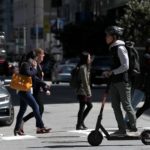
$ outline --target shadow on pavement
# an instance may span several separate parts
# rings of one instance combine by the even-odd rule
[[[90,145],[67,145],[63,144],[65,145],[55,145],[51,146],[37,147],[27,147],[30,148],[40,149],[49,148],[58,148],[56,149],[61,148],[67,148],[65,149],[70,148],[84,147],[90,147]]]

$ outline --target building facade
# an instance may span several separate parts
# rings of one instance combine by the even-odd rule
[[[12,14],[13,10],[13,0],[0,0],[0,32],[4,32],[6,36],[6,40],[9,41],[13,40],[12,39],[13,23],[13,12]]]
[[[108,11],[124,5],[129,0],[14,0],[14,10],[13,8],[14,14],[14,26],[16,46],[16,53],[23,53],[36,47],[41,47],[48,50],[50,53],[53,46],[54,45],[60,45],[59,41],[54,39],[54,36],[53,31],[63,29],[64,24],[73,23],[77,23],[81,21],[89,20],[94,19],[94,16],[98,16],[107,14]]]
[[[61,29],[63,28],[65,20],[69,22],[74,20],[73,17],[74,12],[72,12],[70,6],[72,1],[73,4],[74,0],[14,0],[14,27],[16,43],[16,53],[19,54],[26,53],[24,52],[29,51],[32,49],[36,47],[40,47],[45,49],[49,52],[51,52],[51,48],[53,48],[53,44],[55,46],[60,44],[59,41],[54,39],[54,35],[53,32],[54,28]]]
[[[105,15],[106,14],[108,13],[106,12],[112,9],[116,9],[116,8],[124,6],[129,0],[99,0],[100,2],[101,13]]]
[[[14,29],[16,41],[16,52],[17,54],[24,53],[29,50],[36,47],[43,47],[43,21],[44,11],[43,0],[25,0],[27,1],[21,0],[14,0],[14,25]]]

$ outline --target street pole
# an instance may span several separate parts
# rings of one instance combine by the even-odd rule
[[[37,22],[37,18],[36,13],[37,9],[36,11],[37,7],[36,6],[36,0],[34,0],[34,21],[35,35],[35,46],[37,49],[39,44],[37,43],[39,42],[38,31],[39,26]]]
[[[23,30],[23,51],[24,49],[23,53],[26,53],[26,27],[24,25]]]
[[[49,3],[49,23],[48,21],[49,25],[49,29],[50,27],[49,34],[49,54],[51,54],[51,0]]]
[[[38,44],[39,40],[37,39],[39,39],[38,34],[38,24],[36,22],[36,48],[38,48]]]
[[[17,32],[16,45],[16,55],[20,54],[19,53],[19,49],[20,37],[20,29],[21,28],[17,27]]]

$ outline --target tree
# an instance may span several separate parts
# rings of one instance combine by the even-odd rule
[[[150,37],[150,0],[129,0],[125,8],[125,13],[121,19],[117,21],[117,24],[121,26],[125,29],[124,35],[126,40],[132,40],[138,45],[144,44],[146,39]]]

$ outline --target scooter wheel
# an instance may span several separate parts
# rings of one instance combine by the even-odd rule
[[[99,131],[94,130],[93,132],[92,130],[88,136],[88,141],[90,145],[95,146],[99,146],[97,145],[101,144],[102,140],[103,140],[103,136],[101,132]]]
[[[142,143],[146,145],[150,145],[150,130],[144,130],[141,134],[141,139]]]

